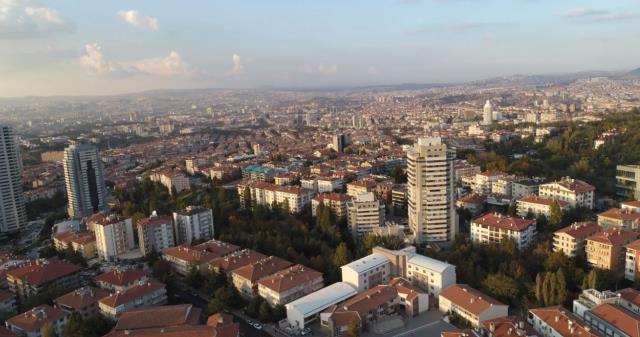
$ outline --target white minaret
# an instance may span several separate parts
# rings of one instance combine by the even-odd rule
[[[491,125],[493,121],[493,113],[492,106],[490,100],[487,100],[484,106],[483,111],[483,124],[486,125]]]

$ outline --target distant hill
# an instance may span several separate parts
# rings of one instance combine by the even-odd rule
[[[640,77],[640,68],[637,68],[637,69],[630,71],[628,74],[635,77]]]

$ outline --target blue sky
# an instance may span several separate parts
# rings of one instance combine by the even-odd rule
[[[454,82],[515,74],[552,73],[591,70],[622,70],[640,67],[640,0],[608,0],[588,1],[554,0],[309,0],[162,1],[107,0],[99,1],[55,0],[0,0],[0,96],[110,94],[160,88],[245,87],[281,86],[294,87],[370,85],[415,82]]]

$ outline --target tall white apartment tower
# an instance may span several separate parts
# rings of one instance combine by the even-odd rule
[[[26,221],[26,217],[25,200],[23,191],[22,176],[22,162],[19,148],[12,127],[5,125],[0,125],[0,233],[17,231]]]
[[[351,229],[352,237],[357,240],[361,239],[365,235],[378,229],[384,224],[385,214],[385,204],[377,199],[372,191],[358,195],[353,199],[347,203],[347,216],[349,228]]]
[[[73,143],[64,150],[63,162],[65,178],[65,184],[68,201],[68,213],[70,217],[77,218],[88,217],[95,213],[108,210],[105,184],[102,165],[99,152],[95,146],[84,143]]]
[[[493,121],[493,108],[491,104],[490,100],[487,100],[484,106],[483,111],[483,124],[486,125],[491,125]]]
[[[431,137],[427,138],[420,138],[414,146],[407,151],[408,188],[408,214],[409,226],[413,233],[416,243],[439,242],[446,242],[454,239],[457,233],[457,224],[454,195],[454,178],[453,161],[455,157],[455,151],[450,149],[442,141],[440,137]]]

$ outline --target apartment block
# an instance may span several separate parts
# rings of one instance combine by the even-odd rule
[[[576,207],[579,206],[593,209],[595,198],[595,187],[583,181],[567,177],[565,177],[557,181],[539,185],[539,196],[543,198],[549,198],[566,202],[572,207]]]
[[[94,231],[96,238],[96,243],[98,256],[101,260],[108,261],[113,261],[117,260],[119,255],[127,253],[135,248],[133,224],[131,218],[123,218],[115,214],[96,213],[87,221],[87,226]]]
[[[258,282],[260,280],[292,266],[291,262],[272,256],[266,258],[239,268],[238,268],[231,272],[232,280],[233,284],[242,296],[249,298],[258,295]]]
[[[85,286],[74,290],[53,300],[55,307],[61,309],[70,314],[76,312],[85,317],[99,314],[98,301],[110,295],[110,293],[103,289],[89,286]]]
[[[218,257],[212,260],[208,264],[208,268],[210,272],[225,273],[230,279],[232,272],[239,268],[256,262],[265,259],[267,256],[258,252],[248,249],[244,249],[222,257]]]
[[[627,200],[631,199],[636,200],[640,200],[640,165],[617,165],[616,170],[616,196],[623,200]]]
[[[523,250],[533,244],[537,235],[537,229],[535,220],[531,220],[503,215],[498,213],[488,213],[471,220],[471,241],[485,244],[494,243],[498,243],[506,238],[514,240],[516,242],[518,249]]]
[[[473,288],[467,285],[461,284],[456,284],[448,287],[441,292],[439,296],[439,311],[443,313],[454,313],[469,322],[475,328],[480,328],[482,320],[484,321],[508,316],[508,306]]]
[[[616,208],[612,208],[608,210],[599,214],[598,215],[598,224],[606,229],[609,228],[624,230],[638,231],[640,227],[640,212],[637,212],[632,209],[628,208],[624,209]]]
[[[601,231],[603,229],[597,223],[591,222],[578,222],[554,232],[553,247],[554,252],[562,251],[567,257],[575,257],[576,254],[584,250],[587,238],[592,236]]]
[[[385,204],[376,198],[373,192],[369,192],[358,195],[347,203],[347,218],[352,237],[357,240],[360,239],[367,234],[375,231],[381,227],[384,223],[385,215]]]
[[[383,254],[374,253],[355,261],[341,267],[342,281],[350,285],[360,292],[371,288],[377,285],[387,283],[391,278],[390,271],[391,263]]]
[[[46,260],[40,259],[22,266],[10,270],[6,272],[6,277],[9,289],[13,293],[17,295],[20,300],[24,300],[32,296],[38,295],[50,288],[69,289],[76,289],[79,285],[79,278],[78,274],[81,269],[79,266],[55,259]]]
[[[185,276],[188,274],[190,268],[193,267],[197,268],[201,272],[205,272],[208,268],[208,263],[219,256],[216,255],[205,250],[198,250],[185,246],[177,246],[166,249],[163,253],[162,258],[170,264],[173,271],[180,275]]]
[[[6,324],[7,328],[18,336],[29,337],[40,337],[44,335],[44,331],[51,325],[57,336],[62,336],[63,329],[66,324],[68,317],[67,313],[62,310],[45,304],[33,308],[25,312],[12,317],[6,320]]]
[[[250,206],[245,204],[245,190],[248,189],[251,201],[250,207],[257,205],[268,207],[272,207],[274,205],[278,205],[286,209],[293,214],[300,213],[306,206],[310,204],[315,192],[312,190],[287,185],[281,186],[274,184],[250,180],[240,182],[237,186],[242,208]]]
[[[165,304],[167,300],[165,285],[161,283],[148,282],[136,285],[121,292],[112,294],[99,300],[99,310],[104,317],[115,321],[124,312],[131,309],[157,306]]]
[[[339,219],[347,217],[347,203],[353,198],[345,194],[339,193],[330,193],[328,194],[319,194],[314,197],[311,202],[311,206],[312,216],[317,216],[317,208],[321,202],[325,207],[329,207],[332,213],[335,217]]]
[[[258,282],[258,294],[268,302],[273,307],[277,305],[283,305],[314,292],[322,288],[324,283],[322,273],[301,265],[295,265],[293,266],[261,279]]]
[[[54,247],[59,251],[63,251],[71,247],[72,250],[81,254],[86,259],[91,259],[97,256],[96,238],[94,232],[88,231],[77,231],[69,230],[53,236]]]
[[[605,337],[597,331],[593,331],[581,318],[560,306],[555,306],[551,307],[530,309],[527,319],[528,323],[532,325],[534,330],[541,334],[542,337],[560,337],[569,336],[592,337]]]
[[[125,268],[119,267],[98,275],[93,279],[100,288],[110,292],[121,292],[139,284],[147,283],[149,281],[148,272],[140,268]]]
[[[150,217],[139,220],[137,226],[139,248],[142,255],[147,255],[153,252],[162,252],[171,247],[175,246],[173,219],[169,216],[158,216],[155,211],[154,211]]]
[[[639,234],[631,231],[623,231],[610,228],[587,238],[586,251],[587,262],[593,267],[614,271],[621,271],[625,263],[625,246],[638,238]]]
[[[551,214],[551,209],[554,204],[557,204],[561,210],[566,212],[569,208],[569,203],[561,200],[557,200],[549,198],[538,197],[534,195],[529,195],[517,200],[517,212],[518,216],[522,217],[526,217],[530,214],[536,217],[541,215],[547,218],[549,218]]]
[[[175,243],[179,245],[183,244],[190,245],[195,240],[209,240],[214,238],[214,222],[212,210],[207,208],[195,206],[188,206],[184,210],[173,213],[173,223],[174,227]]]

